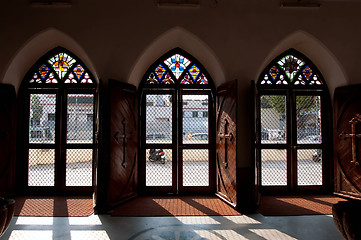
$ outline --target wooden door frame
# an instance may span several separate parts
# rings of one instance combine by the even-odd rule
[[[259,186],[261,193],[265,195],[280,194],[316,193],[330,193],[332,188],[332,139],[332,135],[330,133],[332,117],[331,116],[329,94],[324,89],[286,88],[270,89],[272,88],[257,88],[258,96],[256,97],[257,115],[256,132],[258,141],[256,145],[258,153],[259,155],[262,149],[285,149],[287,153],[287,186],[262,186],[261,182],[262,174],[262,158],[256,158],[259,162],[258,164]],[[286,97],[286,112],[287,142],[284,144],[261,144],[261,116],[260,97],[263,95],[282,95]],[[322,142],[320,145],[312,144],[301,144],[297,143],[297,124],[295,111],[296,109],[296,97],[301,95],[320,96],[321,98],[321,124]],[[313,149],[313,148],[322,150],[322,185],[302,186],[297,186],[297,149]]]
[[[177,193],[177,163],[176,159],[177,153],[177,149],[175,144],[177,141],[177,134],[176,129],[172,127],[172,144],[147,144],[146,141],[146,95],[172,95],[172,124],[173,126],[177,124],[176,113],[177,108],[176,89],[145,89],[141,91],[139,102],[140,114],[139,120],[140,132],[139,151],[140,161],[138,174],[139,178],[140,192],[143,194]],[[151,146],[155,148],[172,149],[172,186],[146,186],[146,150]]]
[[[88,195],[92,194],[94,190],[93,179],[92,180],[92,186],[66,186],[65,176],[66,174],[66,149],[93,149],[92,175],[92,179],[95,173],[94,165],[96,150],[95,131],[96,127],[95,114],[97,107],[97,103],[96,88],[83,88],[77,87],[75,88],[38,88],[40,89],[30,88],[24,89],[20,91],[18,116],[21,118],[18,119],[19,135],[17,142],[19,149],[22,149],[22,153],[17,156],[19,162],[20,168],[17,172],[17,185],[20,186],[18,193],[22,194],[35,195]],[[93,144],[67,144],[66,141],[66,130],[65,132],[67,121],[67,104],[66,95],[69,91],[72,94],[93,94],[94,98],[93,107]],[[55,133],[55,144],[33,144],[29,143],[29,127],[30,105],[30,98],[31,94],[55,94],[56,98],[55,103]],[[54,186],[28,186],[28,164],[29,156],[28,149],[54,149]]]
[[[168,88],[167,86],[155,88],[153,86],[141,90],[139,102],[140,102],[140,119],[139,117],[140,133],[139,153],[140,159],[139,169],[140,191],[143,194],[163,194],[167,193],[180,194],[194,194],[196,193],[207,194],[215,192],[215,140],[214,136],[215,132],[215,123],[210,119],[215,118],[214,109],[213,90],[208,87],[204,87],[197,85],[175,88]],[[201,91],[209,96],[209,105],[208,105],[209,121],[209,186],[203,187],[185,187],[181,186],[182,178],[182,162],[180,159],[182,156],[182,149],[195,149],[199,147],[194,144],[183,146],[182,141],[182,117],[172,117],[173,126],[177,126],[172,128],[172,144],[152,144],[154,148],[172,149],[172,186],[168,187],[146,186],[145,163],[146,149],[151,146],[146,143],[146,123],[145,119],[146,105],[146,95],[153,94],[173,94],[172,116],[181,116],[182,112],[181,97],[183,93],[188,95],[197,94],[197,91]],[[206,146],[202,146],[203,149]]]

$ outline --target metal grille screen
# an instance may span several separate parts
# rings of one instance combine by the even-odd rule
[[[286,143],[286,135],[287,137],[286,128],[286,96],[282,95],[262,95],[260,99],[261,117],[261,144],[282,144]]]
[[[183,107],[182,105],[183,121],[183,144],[208,144],[208,128],[209,124],[208,123],[209,119],[208,114],[209,110],[208,106],[208,95],[183,95],[182,98]]]
[[[287,153],[285,149],[262,149],[261,154],[262,167],[261,178],[262,186],[287,185]]]
[[[166,94],[161,94],[153,95],[146,95],[146,144],[153,143],[172,143],[172,95]]]
[[[77,143],[75,144],[84,143],[93,143],[93,120],[94,98],[93,94],[68,94],[67,103],[67,143]]]
[[[191,150],[183,150],[183,186],[209,186],[209,156],[208,149],[193,149]]]
[[[321,155],[322,153],[320,149],[304,149],[300,150],[297,150],[297,167],[298,181],[298,185],[322,185],[322,164]]]
[[[67,149],[66,154],[66,186],[92,186],[92,169],[93,149]]]
[[[56,94],[30,94],[30,105],[29,128],[29,143],[42,144],[55,144],[55,127],[56,105]]]
[[[146,186],[172,186],[172,149],[147,149],[146,152]],[[163,152],[165,159],[164,163],[160,158]]]
[[[55,153],[54,149],[29,149],[28,154],[29,154],[28,171],[28,186],[54,186],[55,158]]]
[[[321,112],[320,108],[321,102],[320,96],[296,96],[296,111],[297,117],[296,115],[297,123],[297,143],[306,144],[310,144],[321,143]]]

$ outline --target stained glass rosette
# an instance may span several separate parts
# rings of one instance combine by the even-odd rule
[[[196,82],[198,83],[196,84],[208,84],[209,83],[208,80],[204,74],[202,73],[201,75]]]
[[[60,79],[62,79],[66,74],[68,70],[76,61],[76,60],[72,58],[72,57],[65,53],[58,53],[49,59],[48,62],[49,62],[51,66],[57,74]]]
[[[190,60],[186,58],[179,54],[174,54],[174,55],[165,60],[164,62],[167,66],[172,72],[176,78],[178,80],[181,75],[191,62]]]
[[[183,79],[180,83],[183,84],[193,84],[193,80],[190,78],[189,74],[186,74]]]
[[[166,71],[166,70],[160,63],[157,68],[154,70],[156,75],[159,81],[160,80],[161,80],[164,75]]]
[[[278,62],[279,66],[283,69],[290,80],[291,83],[293,80],[293,79],[300,69],[305,63],[300,59],[292,55],[288,55],[279,60]]]
[[[164,79],[162,80],[162,84],[174,84],[174,81],[171,77],[169,73],[166,73]]]

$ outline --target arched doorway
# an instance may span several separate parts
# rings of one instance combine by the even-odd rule
[[[144,76],[140,86],[140,116],[141,128],[140,133],[141,137],[140,146],[140,184],[142,191],[153,193],[158,192],[175,193],[198,192],[215,192],[215,120],[214,106],[215,88],[210,76],[204,67],[192,56],[180,48],[176,48],[165,54],[152,64]]]
[[[94,178],[93,169],[96,146],[95,136],[96,122],[96,84],[92,75],[83,62],[65,48],[57,47],[47,53],[36,62],[27,73],[21,85],[19,94],[20,102],[20,129],[21,139],[18,144],[22,150],[19,157],[21,166],[17,181],[26,193],[59,194],[70,192],[76,192],[77,194],[93,192]]]
[[[203,194],[216,194],[236,207],[237,202],[236,149],[236,81],[229,82],[218,87],[217,91],[206,69],[192,56],[180,48],[175,48],[165,54],[152,64],[144,75],[138,89],[133,85],[113,80],[109,80],[105,87],[100,101],[102,106],[109,106],[100,109],[102,141],[100,148],[100,155],[104,155],[109,161],[99,162],[98,170],[109,178],[99,178],[98,185],[98,190],[107,192],[97,194],[99,198],[97,205],[107,210],[141,194],[184,194],[188,193]],[[157,159],[152,154],[153,150],[166,157]]]
[[[326,191],[330,189],[331,161],[330,147],[332,142],[330,140],[330,127],[331,123],[329,94],[327,86],[319,70],[307,57],[294,49],[290,49],[277,57],[264,69],[257,82],[257,156],[257,164],[259,165],[258,180],[262,192],[284,192],[315,191]]]

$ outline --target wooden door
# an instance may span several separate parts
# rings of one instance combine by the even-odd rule
[[[110,155],[109,164],[108,181],[107,204],[111,206],[116,205],[137,195],[137,180],[138,138],[138,130],[137,126],[138,122],[137,99],[136,88],[132,86],[112,80],[109,80],[109,87],[110,111],[110,127],[109,144],[110,148],[109,157]]]
[[[216,138],[216,160],[217,194],[232,205],[236,207],[237,201],[237,180],[236,173],[237,169],[236,138],[236,125],[237,121],[236,117],[237,113],[236,111],[237,97],[237,82],[234,80],[218,87],[217,92],[217,110],[216,117],[217,121]]]
[[[16,144],[15,140],[16,120],[15,122],[16,100],[15,88],[11,85],[4,84],[0,84],[0,170],[0,193],[5,194],[9,194],[14,193],[15,168],[15,148]]]
[[[334,101],[334,145],[336,173],[336,192],[359,197],[361,196],[361,150],[361,94],[360,96],[361,89],[361,85],[355,85],[351,86],[341,87],[335,90]]]

